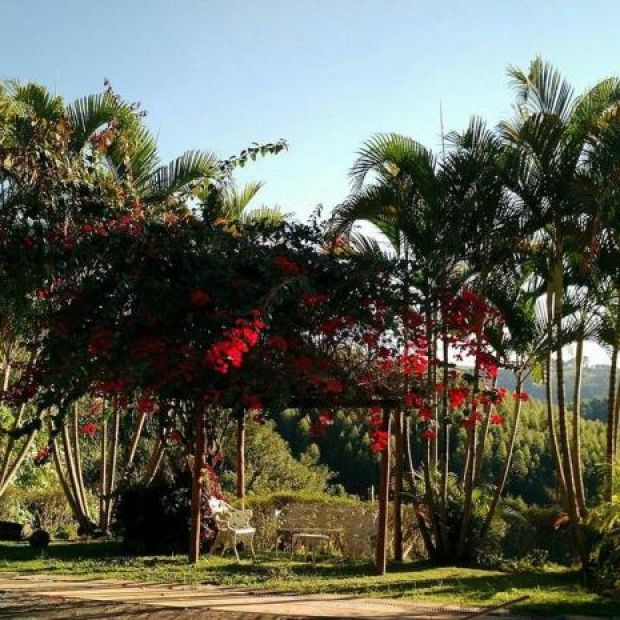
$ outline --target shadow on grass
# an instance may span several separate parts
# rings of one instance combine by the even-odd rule
[[[261,585],[281,591],[304,593],[330,593],[344,596],[355,595],[405,598],[413,602],[436,600],[452,603],[460,599],[471,605],[488,606],[529,594],[531,599],[513,607],[513,611],[543,616],[566,614],[585,614],[620,618],[618,603],[583,591],[579,571],[560,571],[517,573],[438,567],[428,562],[391,564],[387,575],[378,577],[371,563],[321,562],[315,567],[299,558],[291,563],[288,557],[261,554],[255,564],[246,560],[239,564],[231,558],[205,557],[195,574],[183,556],[169,557],[124,556],[120,543],[111,541],[93,543],[52,544],[43,554],[24,545],[0,545],[0,562],[5,566],[15,563],[14,569],[24,573],[41,572],[73,574],[78,578],[84,574],[103,578],[110,576],[147,580],[156,579],[177,580],[185,574],[192,574],[195,580],[206,584],[256,586]]]

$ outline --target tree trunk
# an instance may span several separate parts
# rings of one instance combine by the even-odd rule
[[[112,518],[113,514],[115,486],[117,469],[119,436],[120,428],[120,409],[116,397],[113,403],[114,414],[112,428],[112,435],[110,443],[108,456],[109,460],[109,465],[107,479],[107,488],[106,493],[107,497],[105,518],[104,531],[108,532],[111,526]]]
[[[86,490],[83,477],[81,451],[79,440],[79,413],[77,405],[76,403],[73,408],[72,419],[73,425],[71,439],[73,443],[73,451],[75,458],[75,463],[78,487],[81,502],[84,507],[85,514],[89,521],[91,521],[90,512],[87,499]]]
[[[202,479],[205,461],[205,440],[206,426],[204,401],[200,398],[196,404],[194,424],[194,439],[195,443],[192,487],[191,510],[191,523],[189,557],[189,562],[195,565],[197,564],[200,556],[201,540],[201,514],[202,492],[203,483]]]
[[[500,500],[503,494],[505,488],[512,463],[522,409],[522,401],[520,398],[522,391],[522,380],[520,375],[517,375],[517,379],[515,391],[514,414],[514,420],[509,441],[508,452],[502,471],[499,477],[490,508],[481,533],[481,538],[484,538],[491,524]]]
[[[614,483],[613,477],[616,447],[614,440],[615,417],[616,409],[615,404],[616,396],[617,368],[619,351],[617,341],[612,348],[611,364],[609,378],[608,403],[608,411],[606,433],[607,446],[606,453],[606,500],[612,502]]]
[[[108,434],[108,429],[107,420],[103,418],[101,426],[101,450],[100,471],[99,494],[99,528],[105,531],[105,523],[107,508],[107,500],[106,496],[107,490],[107,480],[108,458],[107,454]]]
[[[562,339],[563,333],[562,327],[564,291],[563,278],[563,267],[561,258],[556,261],[553,276],[554,313],[553,319],[556,339],[556,377],[560,450],[566,484],[567,511],[574,529],[576,547],[584,568],[587,562],[586,552],[583,542],[581,518],[577,502],[575,478],[572,464],[571,447],[569,440],[566,412]]]
[[[417,523],[421,533],[424,542],[428,557],[432,559],[437,559],[436,555],[437,551],[436,547],[433,543],[431,535],[427,524],[424,518],[420,504],[417,498],[417,490],[415,482],[415,474],[413,457],[411,445],[410,418],[406,417],[406,433],[405,442],[407,451],[408,473],[408,478],[411,490],[413,504]]]
[[[165,441],[159,438],[154,447],[148,462],[147,463],[142,480],[143,484],[148,486],[153,480],[162,461],[165,451]]]
[[[573,404],[572,445],[573,469],[575,478],[577,501],[581,517],[586,516],[586,508],[581,449],[581,396],[584,346],[584,342],[581,337],[577,342],[576,346],[575,365],[575,372]]]
[[[15,456],[13,462],[8,464],[6,470],[3,470],[2,475],[0,478],[0,498],[1,498],[11,482],[28,453],[34,441],[36,435],[36,431],[31,431]]]
[[[146,419],[146,412],[139,412],[136,421],[130,442],[124,468],[123,477],[126,478],[129,476],[135,457]]]
[[[390,441],[388,441],[386,447],[381,453],[380,470],[379,511],[377,526],[376,555],[376,561],[375,563],[378,574],[385,575],[387,567],[388,516],[389,492],[390,468]],[[381,430],[390,434],[390,411],[384,411]]]
[[[403,562],[403,534],[402,511],[403,474],[404,464],[403,418],[403,412],[397,409],[394,413],[395,458],[394,475],[394,493],[393,502],[394,524],[394,557],[396,561]]]
[[[241,509],[244,509],[245,505],[245,427],[246,423],[245,418],[245,410],[241,410],[240,414],[237,420],[236,439],[236,489],[237,497],[240,501]]]

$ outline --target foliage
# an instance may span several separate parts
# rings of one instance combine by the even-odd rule
[[[316,458],[307,453],[301,455],[299,460],[292,456],[288,444],[274,429],[273,421],[267,421],[262,424],[248,424],[246,437],[247,447],[245,459],[246,492],[250,495],[261,495],[285,491],[291,492],[322,493],[326,491],[331,475],[327,467],[318,463]],[[223,491],[234,494],[236,476],[234,459],[235,451],[233,438],[230,434],[223,447],[224,459],[220,476]]]

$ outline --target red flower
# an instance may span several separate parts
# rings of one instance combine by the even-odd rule
[[[501,415],[496,413],[492,413],[489,418],[490,423],[494,425],[503,425],[504,423],[504,419]]]
[[[319,414],[318,419],[319,423],[324,426],[328,426],[333,424],[334,422],[333,414],[331,412],[327,411],[321,411]]]
[[[46,446],[39,449],[37,453],[33,458],[34,464],[37,466],[42,466],[48,462],[51,455],[51,451],[49,447]]]
[[[242,397],[241,401],[244,406],[248,409],[253,410],[263,410],[263,405],[262,401],[259,396],[255,395],[247,394]]]
[[[182,435],[181,434],[178,430],[172,430],[169,435],[169,439],[170,443],[175,445],[181,443],[182,439]]]
[[[434,429],[428,428],[421,433],[422,440],[423,439],[429,441],[437,438],[437,433]]]
[[[201,307],[206,305],[210,302],[211,298],[208,293],[201,289],[196,289],[191,292],[190,296],[192,304]]]
[[[327,301],[327,295],[318,293],[314,293],[304,292],[301,297],[301,301],[305,306],[310,307],[315,307],[321,305]]]
[[[525,392],[514,392],[513,394],[513,398],[520,400],[523,402],[527,402],[529,399],[529,395]]]
[[[136,405],[136,409],[138,413],[150,414],[154,412],[157,408],[157,401],[153,397],[146,395],[141,395],[137,400]]]
[[[370,447],[372,452],[376,453],[381,452],[387,448],[389,441],[389,435],[387,431],[376,430],[370,433],[371,445]]]
[[[297,370],[301,372],[307,372],[311,370],[312,366],[312,359],[307,356],[301,356],[294,359],[293,363]]]
[[[274,335],[267,340],[267,345],[279,351],[283,352],[287,351],[288,347],[288,343],[286,339],[278,335]]]
[[[276,256],[273,261],[276,266],[286,275],[297,275],[300,273],[300,269],[298,265],[291,259],[285,256]]]
[[[87,437],[92,438],[98,429],[98,425],[92,422],[87,422],[80,425],[79,430],[82,435]]]
[[[420,419],[425,421],[429,421],[434,418],[433,417],[433,413],[431,409],[427,407],[424,406],[420,408],[418,415]]]
[[[448,394],[450,405],[452,408],[456,409],[460,408],[464,404],[469,393],[469,389],[464,387],[454,388],[450,389]]]
[[[329,379],[326,383],[323,390],[327,393],[333,394],[342,393],[344,389],[342,382],[336,379]]]

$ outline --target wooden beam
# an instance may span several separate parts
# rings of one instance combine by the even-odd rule
[[[190,538],[189,559],[190,563],[197,564],[200,556],[201,538],[201,511],[202,489],[203,485],[202,476],[204,467],[205,447],[205,431],[206,433],[204,402],[202,398],[199,398],[196,404],[194,424],[195,432],[194,442],[195,447],[194,452],[194,461],[192,487],[191,510],[191,523]]]

